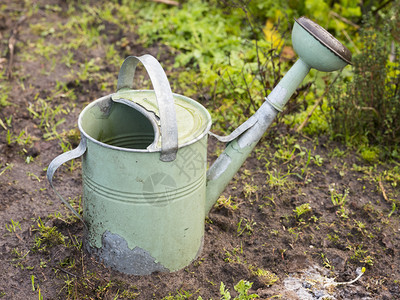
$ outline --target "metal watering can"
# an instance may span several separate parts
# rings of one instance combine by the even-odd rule
[[[204,219],[220,195],[277,115],[308,73],[311,68],[328,72],[342,68],[351,62],[351,52],[320,26],[305,17],[296,20],[292,33],[292,44],[300,58],[268,96],[257,112],[228,136],[224,137],[213,135],[223,142],[228,142],[226,149],[207,171],[207,139],[211,125],[211,117],[205,108],[195,101],[184,96],[172,93],[168,80],[161,66],[155,58],[149,55],[137,57],[130,56],[123,63],[118,77],[117,92],[94,101],[80,113],[78,123],[81,134],[81,141],[78,147],[55,158],[48,167],[47,177],[55,192],[61,199],[85,225],[84,246],[87,252],[101,260],[106,265],[123,273],[139,275],[150,274],[155,271],[172,272],[185,267],[198,257],[203,245]],[[64,163],[82,155],[83,199],[83,219],[54,188],[52,178],[57,168]],[[154,90],[131,90],[136,67],[139,62],[144,66],[151,80]]]

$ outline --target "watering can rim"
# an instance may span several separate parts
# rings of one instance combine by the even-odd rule
[[[297,18],[299,19],[294,18],[295,22],[299,25],[310,34],[324,46],[336,55],[341,59],[347,63],[351,65],[352,63],[352,54],[350,50],[346,47],[331,34],[324,28],[310,19],[304,16]]]
[[[103,147],[115,150],[127,152],[142,153],[158,153],[162,151],[162,148],[149,147],[148,149],[138,149],[121,147],[108,144],[100,141],[92,137],[83,129],[82,122],[83,115],[91,108],[97,105],[100,101],[104,101],[108,99],[114,103],[118,103],[113,101],[112,100],[112,96],[118,93],[114,93],[97,99],[88,104],[80,113],[78,119],[78,127],[80,131],[84,138],[90,140],[90,141]],[[202,139],[205,135],[209,134],[212,125],[212,121],[211,116],[206,108],[196,101],[190,98],[176,93],[172,93],[173,97],[182,98],[192,104],[195,103],[200,107],[202,107],[207,118],[207,123],[204,127],[204,129],[201,134],[194,138],[189,141],[182,144],[178,144],[178,149],[191,145],[197,142]],[[142,114],[151,122],[154,128],[152,120],[148,115],[138,110]],[[154,90],[134,90],[134,92],[154,92]],[[159,138],[155,129],[155,139]],[[159,124],[154,124],[157,126]]]

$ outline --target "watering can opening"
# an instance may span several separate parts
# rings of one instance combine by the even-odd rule
[[[99,99],[92,103],[83,110],[78,123],[80,130],[85,137],[96,143],[103,145],[101,146],[117,149],[130,149],[138,151],[147,151],[151,146],[156,144],[159,136],[157,120],[157,116],[136,104],[132,102],[129,106],[118,102],[112,101],[111,97],[105,97]]]
[[[82,134],[91,141],[104,147],[131,152],[157,152],[161,151],[161,136],[159,110],[157,106],[156,97],[152,90],[126,90],[128,91],[122,92],[98,99],[87,106],[80,115],[78,123],[79,128]],[[178,115],[177,125],[178,129],[178,149],[192,144],[206,135],[211,125],[211,118],[207,111],[200,105],[191,99],[181,95],[174,94],[175,109]]]
[[[94,141],[116,147],[141,150],[147,149],[154,141],[156,136],[154,128],[155,124],[141,112],[123,104],[114,102],[109,99],[102,100],[87,107],[86,111],[82,115],[79,124],[81,128],[81,132]]]

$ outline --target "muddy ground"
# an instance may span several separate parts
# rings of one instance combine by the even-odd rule
[[[102,23],[100,41],[87,46],[71,40],[76,33],[60,27],[72,18],[88,12],[87,7],[71,1],[48,1],[2,2],[0,12],[0,86],[1,90],[0,131],[0,299],[135,299],[161,299],[168,296],[172,299],[219,299],[221,281],[234,297],[237,293],[233,287],[241,280],[253,282],[249,292],[265,299],[400,299],[399,245],[399,212],[396,206],[399,200],[399,162],[383,163],[366,163],[354,151],[331,141],[327,137],[311,138],[294,132],[282,125],[276,124],[265,136],[227,188],[205,221],[204,248],[198,259],[182,270],[170,274],[160,273],[147,276],[125,275],[109,269],[97,262],[82,250],[83,224],[64,207],[50,188],[45,176],[48,163],[65,149],[72,149],[78,145],[77,118],[81,110],[90,102],[114,91],[118,66],[127,55],[153,54],[167,65],[171,63],[169,49],[161,44],[147,49],[137,43],[134,31],[100,20],[89,25],[95,27]],[[70,199],[77,210],[82,186],[80,159],[58,170],[55,182],[61,194]],[[223,146],[210,137],[209,160],[213,161]],[[106,59],[106,44],[115,43],[115,65]],[[362,267],[366,269],[364,275],[354,283],[335,285],[334,282],[349,282],[357,277]],[[68,43],[78,43],[76,47],[61,47]],[[57,45],[55,49],[46,49],[50,45]],[[73,62],[62,59],[72,56]],[[66,12],[72,5],[74,12]]]

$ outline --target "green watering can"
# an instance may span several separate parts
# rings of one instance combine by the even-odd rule
[[[326,72],[338,70],[351,62],[351,52],[320,26],[305,17],[296,20],[292,34],[293,46],[300,58],[268,96],[257,112],[228,136],[222,137],[210,133],[211,117],[204,107],[190,98],[172,93],[168,80],[159,62],[153,56],[128,57],[122,65],[118,77],[117,92],[94,101],[80,113],[78,123],[81,134],[81,141],[78,147],[55,158],[48,167],[47,177],[55,192],[61,199],[85,225],[84,244],[86,251],[114,269],[127,274],[144,275],[154,272],[173,272],[185,267],[198,257],[202,249],[204,233],[204,219],[220,195],[262,136],[273,120],[308,73],[311,67]],[[61,196],[54,188],[52,178],[57,168],[64,163],[82,155],[83,201],[83,217],[79,215]],[[208,133],[227,143],[226,149],[207,171],[207,143]],[[132,84],[137,63],[143,64],[151,80],[154,90],[132,90]]]

